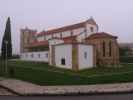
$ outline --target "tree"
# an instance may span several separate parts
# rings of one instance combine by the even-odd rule
[[[1,51],[2,51],[1,55],[3,59],[7,59],[6,58],[7,55],[7,58],[11,58],[12,56],[12,47],[11,34],[11,28],[10,17],[8,17],[6,24],[6,26],[3,38],[2,43]]]
[[[120,50],[120,56],[129,56],[129,54],[131,51],[132,50],[128,47],[122,47],[118,50]]]

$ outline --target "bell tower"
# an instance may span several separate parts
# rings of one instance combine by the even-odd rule
[[[36,40],[36,38],[35,33],[38,31],[29,29],[26,27],[25,29],[21,29],[20,32],[20,51],[21,53],[26,52],[28,52],[28,49],[25,47],[31,43],[35,42]]]

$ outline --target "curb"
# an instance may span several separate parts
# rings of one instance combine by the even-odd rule
[[[5,89],[10,92],[18,96],[21,96],[21,94],[13,90],[2,85],[0,85],[1,88]]]
[[[16,95],[17,96],[79,96],[83,95],[81,96],[86,95],[108,95],[112,94],[110,95],[116,94],[120,95],[118,94],[124,94],[133,93],[133,90],[125,91],[118,91],[112,92],[114,91],[110,92],[85,92],[87,93],[83,92],[79,92],[71,93],[73,92],[69,93],[54,93],[56,94],[52,93],[53,94],[49,93],[45,93],[39,94],[40,93],[31,94],[33,93],[29,94],[31,93],[25,94],[24,94],[14,91],[14,90],[2,85],[0,85],[0,87],[5,89],[10,92]]]

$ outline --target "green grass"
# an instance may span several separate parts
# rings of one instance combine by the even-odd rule
[[[122,67],[100,67],[84,70],[77,72],[72,71],[54,67],[55,66],[49,66],[48,64],[44,63],[29,62],[21,61],[9,61],[8,64],[8,68],[9,68],[13,67],[14,69],[15,74],[14,75],[12,78],[18,79],[31,82],[36,84],[43,85],[79,85],[96,84],[114,83],[125,82],[133,82],[133,64],[123,64]]]

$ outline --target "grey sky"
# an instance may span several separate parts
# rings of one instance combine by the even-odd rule
[[[12,32],[13,48],[13,52],[15,53],[19,53],[19,41],[20,29],[25,27],[26,25],[30,28],[36,29],[39,31],[43,31],[41,30],[48,29],[58,27],[75,23],[83,21],[87,19],[91,16],[94,18],[99,26],[100,31],[110,32],[114,35],[118,36],[119,38],[119,42],[133,42],[133,5],[132,7],[133,1],[131,0],[0,0],[0,48],[3,34],[5,29],[5,24],[8,16],[12,17],[11,18]]]

